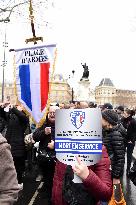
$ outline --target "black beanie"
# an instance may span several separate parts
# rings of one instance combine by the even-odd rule
[[[112,125],[114,126],[118,124],[118,119],[119,121],[118,116],[118,114],[113,110],[106,110],[102,112],[102,117],[108,122]]]
[[[105,103],[103,106],[103,110],[106,109],[113,109],[113,106],[109,103]]]

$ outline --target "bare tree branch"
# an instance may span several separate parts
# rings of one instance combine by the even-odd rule
[[[20,6],[29,2],[30,1],[27,1],[21,2],[12,6],[10,9],[9,4],[10,1],[9,0],[7,7],[5,8],[0,8],[0,13],[5,12],[3,13],[9,12],[9,15],[8,13],[7,17],[0,19],[0,22],[9,22],[10,20],[11,15],[14,9]]]
[[[14,9],[19,6],[29,2],[30,1],[25,1],[27,2],[24,2],[14,5],[11,9],[8,17],[9,19]]]

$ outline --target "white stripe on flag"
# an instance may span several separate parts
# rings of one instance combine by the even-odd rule
[[[34,64],[29,64],[30,68],[30,84],[31,94],[32,110],[32,114],[33,116],[37,123],[38,122],[39,122],[41,118],[41,111],[40,109],[41,105],[40,86],[40,64],[38,63],[32,63]]]

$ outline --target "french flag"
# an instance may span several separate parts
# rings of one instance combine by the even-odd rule
[[[38,107],[41,109],[41,113],[45,107],[47,103],[48,98],[49,86],[49,72],[50,64],[48,61],[47,63],[29,64],[24,64],[19,66],[19,73],[21,93],[21,99],[24,101],[31,111],[32,111],[35,106],[35,103],[38,103]],[[40,99],[40,101],[34,102],[38,99]]]
[[[54,43],[53,45],[41,46],[29,48],[14,50],[16,51],[15,60],[16,65],[15,76],[15,83],[16,87],[15,87],[17,98],[18,101],[23,105],[25,109],[30,115],[34,120],[36,124],[39,124],[41,120],[44,120],[47,109],[49,94],[49,79],[52,72],[53,67],[55,59],[55,54],[56,46]]]

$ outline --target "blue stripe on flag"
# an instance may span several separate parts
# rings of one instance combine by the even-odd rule
[[[21,99],[24,101],[31,111],[32,111],[31,95],[30,84],[30,72],[29,65],[20,65],[19,68],[20,85],[21,89]]]

